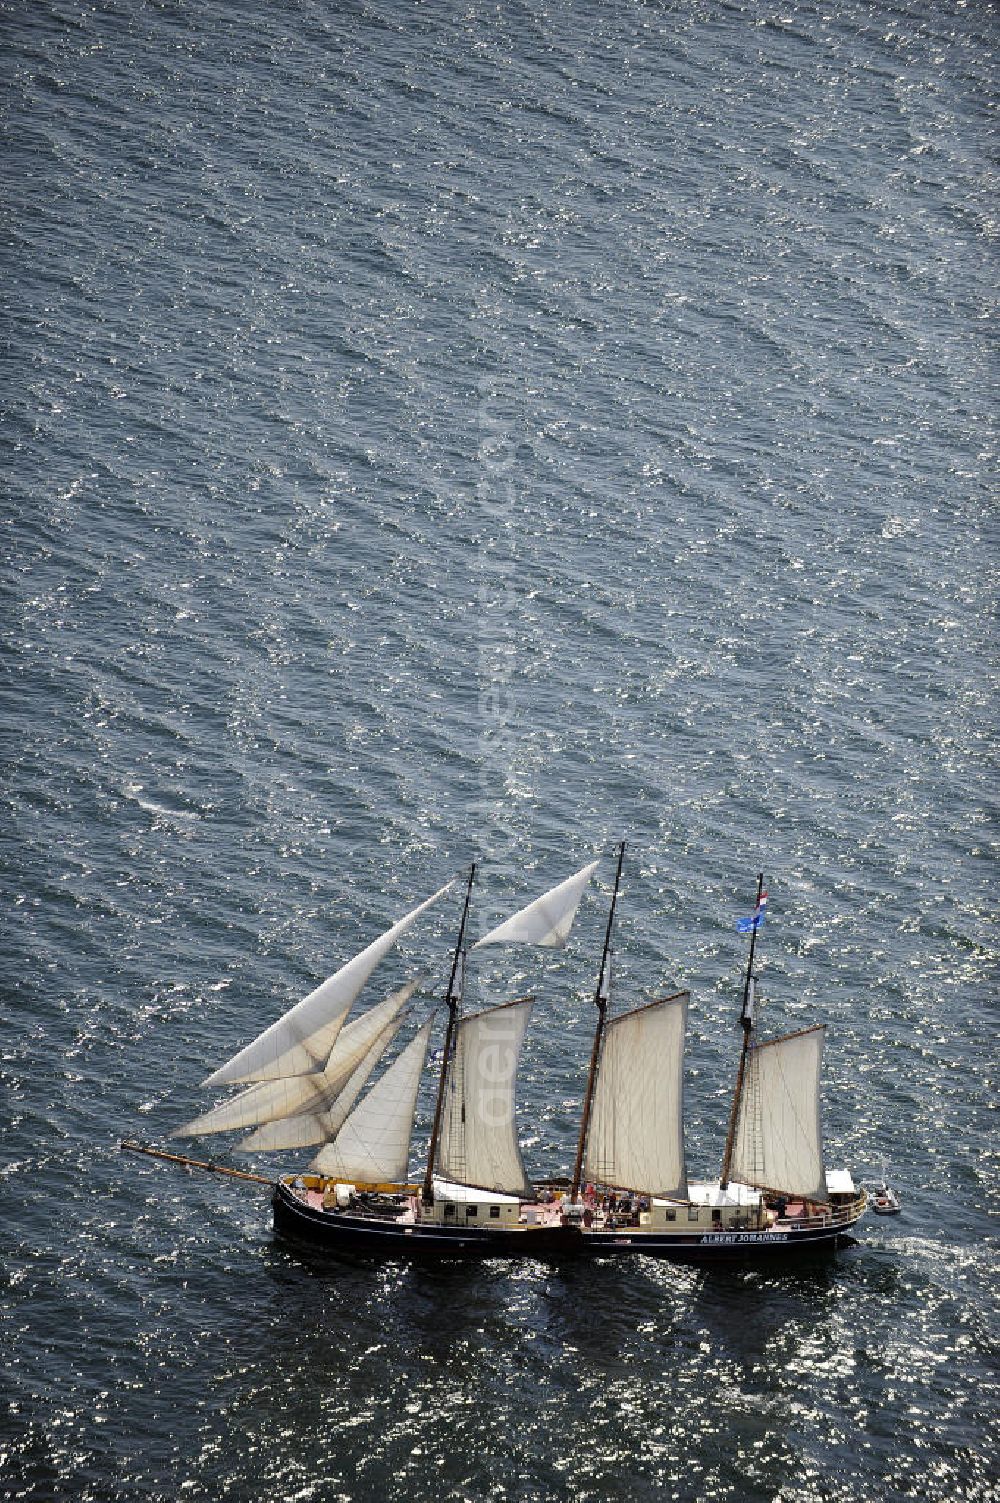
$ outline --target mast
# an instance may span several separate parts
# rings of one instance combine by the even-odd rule
[[[744,1084],[746,1064],[751,1042],[754,1023],[753,1012],[753,979],[752,972],[760,906],[763,893],[763,873],[758,875],[758,884],[754,923],[752,927],[740,1022],[743,1030],[743,1038],[720,1176],[720,1190],[726,1190],[728,1183],[736,1130]]]
[[[433,1199],[433,1173],[441,1126],[448,1066],[455,1035],[460,989],[456,991],[456,981],[464,954],[464,945],[472,888],[476,872],[476,865],[473,861],[470,870],[459,932],[445,1001],[449,1009],[432,1132],[429,1146],[427,1166],[422,1189],[421,1198],[424,1204],[430,1204]]]
[[[614,889],[609,914],[595,1000],[598,1016],[593,1043],[570,1196],[571,1203],[576,1200],[579,1191],[602,1042],[605,1029],[607,1005],[609,998],[609,986],[606,982],[615,914],[626,842],[621,841],[619,850]]]

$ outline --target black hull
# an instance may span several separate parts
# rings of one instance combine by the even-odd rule
[[[281,1182],[273,1195],[274,1226],[277,1236],[319,1251],[369,1254],[378,1257],[527,1258],[549,1260],[573,1260],[598,1257],[652,1256],[683,1263],[711,1264],[768,1262],[820,1255],[853,1243],[847,1226],[778,1229],[758,1232],[663,1233],[625,1228],[612,1231],[595,1231],[559,1226],[512,1229],[454,1227],[431,1224],[404,1225],[393,1219],[316,1209],[305,1204]]]

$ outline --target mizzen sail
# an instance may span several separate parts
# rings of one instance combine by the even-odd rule
[[[502,943],[519,943],[561,948],[565,945],[585,887],[599,863],[594,861],[517,912],[478,941],[473,948]]]
[[[585,1178],[598,1183],[680,1199],[687,1197],[683,1136],[683,1064],[688,992],[682,992],[619,1016],[607,1024],[587,1138],[584,1168]]]
[[[419,1082],[433,1021],[429,1018],[390,1067],[344,1122],[334,1141],[323,1147],[313,1160],[312,1167],[320,1173],[345,1182],[400,1183],[405,1181]]]
[[[468,1016],[458,1023],[453,1057],[450,1063],[436,1169],[440,1176],[458,1183],[513,1194],[531,1194],[516,1134],[515,1111],[516,1070],[534,999],[530,997]]]
[[[204,1085],[217,1085],[235,1082],[271,1080],[323,1069],[328,1060],[348,1011],[375,968],[401,936],[425,909],[442,897],[453,884],[449,883],[409,913],[207,1078]]]
[[[825,1025],[819,1025],[753,1046],[749,1053],[729,1176],[745,1184],[799,1195],[822,1202],[828,1199],[823,1160],[820,1120],[820,1069]]]

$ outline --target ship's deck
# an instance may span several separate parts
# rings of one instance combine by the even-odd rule
[[[650,1203],[645,1197],[586,1194],[581,1198],[584,1206],[583,1228],[594,1231],[645,1230],[641,1218]],[[788,1200],[777,1214],[769,1210],[766,1225],[774,1230],[813,1227],[833,1227],[852,1222],[863,1212],[866,1198],[863,1193],[848,1205],[822,1208],[800,1200]],[[367,1215],[402,1226],[414,1226],[423,1220],[419,1194],[410,1193],[400,1196],[377,1197],[374,1203],[351,1206],[351,1215]],[[559,1198],[519,1202],[518,1228],[555,1228],[564,1225],[565,1201]],[[319,1190],[303,1185],[288,1184],[286,1188],[308,1208],[335,1216],[347,1208],[330,1205]],[[689,1230],[682,1222],[673,1231]],[[660,1235],[668,1229],[659,1228]]]

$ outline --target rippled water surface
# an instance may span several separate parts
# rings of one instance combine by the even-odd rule
[[[5,139],[3,515],[2,1341],[7,1394],[0,1430],[0,1484],[11,1499],[130,1503],[137,1499],[987,1499],[996,1496],[995,1145],[988,1078],[995,1059],[991,765],[996,682],[994,438],[995,16],[976,0],[932,4],[365,4],[0,0]],[[887,1160],[905,1201],[901,1218],[863,1222],[858,1246],[808,1270],[706,1273],[660,1265],[422,1267],[307,1262],[272,1241],[266,1190],[120,1155],[121,1136],[160,1140],[208,1103],[198,1085],[210,1068],[474,856],[483,864],[474,922],[481,927],[627,837],[616,977],[619,1004],[683,985],[693,992],[687,1098],[690,1171],[717,1174],[734,1060],[743,947],[732,926],[765,869],[772,893],[761,975],[773,1031],[828,1021],[825,1122],[831,1161],[868,1178]],[[563,953],[490,952],[469,983],[478,1004],[531,987],[538,997],[519,1112],[529,1167],[559,1172],[573,1154],[611,863],[607,858]],[[458,910],[449,898],[379,973],[388,986],[421,962],[442,982]]]

